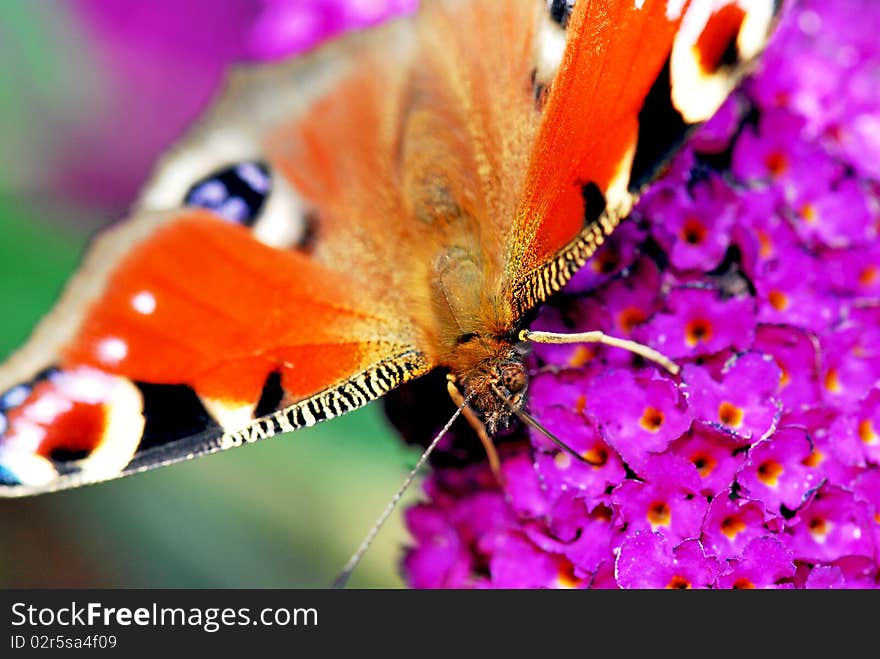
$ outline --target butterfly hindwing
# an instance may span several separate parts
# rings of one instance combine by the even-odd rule
[[[256,240],[248,230],[202,210],[183,214],[163,224],[126,254],[109,275],[102,293],[90,306],[71,341],[65,344],[51,370],[7,394],[3,413],[7,426],[0,449],[6,485],[23,485],[22,492],[102,479],[145,466],[174,461],[313,424],[362,406],[401,382],[424,372],[428,364],[412,343],[412,335],[378,305],[366,304],[350,281],[299,252],[272,248]]]

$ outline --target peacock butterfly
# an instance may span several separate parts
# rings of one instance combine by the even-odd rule
[[[441,0],[425,3],[419,13],[343,39],[290,61],[235,70],[222,96],[188,135],[162,159],[127,219],[100,234],[54,309],[0,371],[0,494],[18,497],[96,482],[256,441],[345,414],[436,368],[450,372],[464,407],[490,434],[527,405],[527,379],[522,363],[528,323],[536,307],[564,286],[629,212],[638,196],[693,127],[711,116],[764,45],[779,6],[772,0],[517,0],[503,3]]]

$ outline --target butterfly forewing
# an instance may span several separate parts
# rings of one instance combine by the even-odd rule
[[[634,2],[607,2],[603,0],[580,0],[562,14],[568,44],[546,96],[541,126],[532,150],[529,169],[512,233],[508,266],[513,306],[521,313],[558,291],[630,210],[641,189],[658,174],[669,155],[695,126],[711,117],[764,45],[779,7],[773,0],[638,0]]]

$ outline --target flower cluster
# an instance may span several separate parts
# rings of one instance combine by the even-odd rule
[[[412,587],[784,588],[875,587],[880,581],[880,78],[880,6],[870,0],[835,3],[805,0],[787,14],[757,73],[694,138],[640,202],[634,214],[553,303],[546,306],[532,328],[566,332],[598,329],[655,347],[684,367],[676,377],[621,350],[590,345],[536,346],[530,359],[529,412],[591,463],[579,463],[538,433],[524,431],[501,447],[504,486],[499,486],[484,461],[435,467],[425,486],[427,499],[406,511],[413,542],[404,559],[405,578]]]

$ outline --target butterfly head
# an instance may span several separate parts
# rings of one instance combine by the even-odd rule
[[[478,340],[479,347],[488,352],[485,358],[458,371],[456,379],[463,385],[463,394],[470,397],[470,405],[482,418],[490,435],[495,433],[498,429],[507,427],[512,417],[523,407],[528,386],[528,376],[523,361],[523,352],[516,346],[501,340]]]

